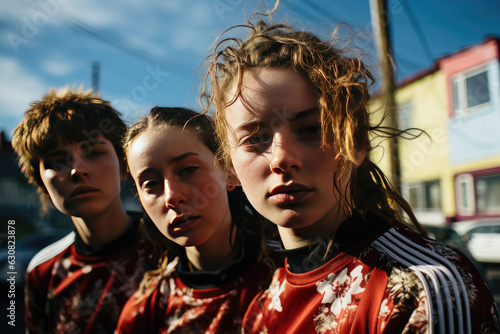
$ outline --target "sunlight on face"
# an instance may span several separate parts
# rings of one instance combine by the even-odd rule
[[[232,164],[246,194],[252,205],[265,217],[281,227],[297,229],[305,227],[323,232],[330,230],[333,221],[343,220],[339,208],[339,204],[333,190],[334,184],[333,175],[336,167],[335,152],[322,150],[321,145],[321,123],[318,96],[310,82],[293,70],[284,68],[271,69],[265,68],[257,68],[244,71],[242,96],[224,111],[228,127],[228,138]]]
[[[70,216],[84,218],[91,218],[102,213],[112,207],[121,208],[120,199],[120,185],[122,173],[119,160],[112,143],[105,138],[88,141],[65,143],[59,137],[56,146],[45,154],[40,162],[40,175],[43,183],[53,203],[58,210]]]
[[[219,233],[221,229],[229,228],[231,219],[226,188],[226,175],[215,166],[214,159],[214,154],[192,133],[177,126],[154,126],[142,132],[131,141],[127,154],[129,168],[137,187],[140,200],[145,210],[157,227],[166,237],[182,246],[196,246],[202,244]]]

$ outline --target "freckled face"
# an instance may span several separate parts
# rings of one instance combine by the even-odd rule
[[[137,187],[140,200],[145,210],[159,230],[169,239],[182,246],[198,246],[205,243],[230,228],[231,218],[226,187],[226,175],[214,164],[214,154],[192,133],[177,126],[154,126],[145,130],[133,139],[127,152],[127,157],[130,171]]]
[[[227,121],[231,160],[235,171],[249,200],[258,212],[279,226],[289,228],[306,228],[314,230],[321,234],[328,232],[334,221],[345,218],[340,216],[338,198],[334,193],[334,184],[333,175],[336,168],[335,152],[323,150],[321,146],[321,126],[318,96],[312,85],[301,75],[290,69],[279,69],[256,68],[244,71],[242,94],[244,102],[241,97],[224,111],[224,116]]]

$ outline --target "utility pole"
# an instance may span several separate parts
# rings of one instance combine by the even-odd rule
[[[92,67],[92,90],[96,93],[100,92],[99,91],[100,72],[100,66],[98,62],[93,62]]]
[[[380,64],[382,81],[381,100],[382,106],[385,110],[384,114],[386,123],[390,128],[398,128],[397,115],[397,111],[395,99],[395,91],[396,87],[394,75],[394,70],[390,36],[389,21],[389,13],[385,0],[370,0],[370,6],[373,29],[375,33],[378,59]],[[396,137],[387,140],[390,165],[390,179],[395,188],[400,192],[400,170],[399,161],[398,138]]]

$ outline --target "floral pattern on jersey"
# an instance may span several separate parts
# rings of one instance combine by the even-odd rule
[[[273,310],[273,309],[279,312],[283,311],[282,310],[282,307],[280,297],[281,293],[284,291],[285,287],[285,281],[284,281],[280,283],[279,280],[273,280],[271,284],[270,285],[268,292],[271,298],[271,302],[269,303],[268,308],[269,310]]]
[[[437,332],[444,326],[444,332],[455,332],[446,326],[464,324],[453,320],[455,309],[449,309],[450,304],[457,308],[459,299],[464,300],[464,295],[453,293],[452,286],[465,287],[468,298],[472,333],[500,333],[498,317],[494,307],[494,301],[486,287],[468,259],[453,248],[415,235],[403,229],[400,234],[413,246],[405,249],[399,248],[397,244],[392,246],[395,250],[409,251],[408,256],[415,256],[416,262],[409,263],[395,253],[386,250],[381,243],[374,242],[355,253],[342,254],[316,271],[311,279],[289,273],[283,268],[276,272],[273,284],[274,294],[265,291],[248,310],[243,325],[246,333],[284,333],[289,332],[313,334],[334,334],[354,332],[368,333],[355,325],[369,326],[370,332],[385,333],[427,333],[433,329]],[[449,299],[442,304],[447,312],[436,312],[436,299],[444,297]],[[277,313],[274,307],[269,308],[272,299],[281,301],[282,313]],[[367,321],[363,323],[354,323],[359,316]],[[339,260],[348,256],[354,257],[344,263]],[[285,282],[285,290],[280,292],[281,282]],[[393,241],[388,235],[386,241]],[[320,280],[315,279],[323,274]]]
[[[73,284],[69,284],[62,290],[59,284],[49,288],[46,307],[47,314],[54,316],[52,321],[57,324],[58,331],[79,333],[82,331],[81,324],[81,319],[92,319],[96,316],[96,312],[105,313],[111,318],[117,320],[120,314],[123,305],[127,299],[137,288],[143,274],[143,270],[126,271],[123,269],[135,267],[137,259],[124,258],[93,266],[81,262],[75,261],[68,266],[68,259],[63,260],[60,266],[54,265],[54,281],[61,282],[68,282],[68,278],[74,278]],[[95,321],[93,325],[94,330],[104,330],[101,323]],[[88,275],[94,277],[90,285],[86,282]]]
[[[428,327],[428,300],[422,285],[421,281],[413,271],[409,270],[402,270],[394,266],[390,274],[386,292],[386,297],[382,302],[379,313],[379,322],[380,330],[383,331],[392,318],[400,318],[409,319],[408,324],[404,332],[417,333],[423,333],[427,331]]]
[[[259,263],[252,267],[252,274],[246,274],[233,281],[229,282],[222,286],[203,289],[192,288],[185,285],[178,274],[177,269],[179,258],[175,258],[169,264],[159,280],[152,286],[153,290],[147,295],[142,295],[135,299],[130,299],[121,315],[118,333],[152,332],[161,334],[166,333],[172,334],[195,333],[216,334],[241,332],[242,322],[244,313],[251,301],[264,287],[269,285],[274,269],[271,263]],[[151,315],[157,320],[151,322]]]
[[[53,263],[49,266],[45,264],[36,267],[27,275],[26,292],[26,300],[28,319],[26,323],[28,330],[43,333],[81,333],[85,332],[100,333],[109,333],[113,331],[123,306],[131,294],[136,290],[145,270],[143,266],[138,264],[145,263],[149,253],[145,249],[146,245],[143,239],[140,244],[132,245],[122,253],[117,253],[105,259],[95,257],[88,261],[73,256],[74,246],[70,246],[46,263]],[[44,295],[44,288],[34,288],[30,286],[38,283],[40,277],[46,278],[48,285]],[[39,306],[43,304],[43,309]]]
[[[319,313],[314,320],[317,333],[325,333],[336,328],[339,320],[350,322],[350,318],[354,316],[357,306],[353,304],[353,296],[364,291],[366,283],[366,278],[363,272],[363,266],[360,265],[351,270],[347,266],[337,275],[333,273],[329,274],[325,280],[316,283],[317,287],[317,292],[323,295],[320,306]]]

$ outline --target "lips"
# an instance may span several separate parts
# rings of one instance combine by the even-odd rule
[[[274,201],[279,204],[294,204],[302,201],[306,199],[308,195],[312,193],[312,189],[300,184],[294,183],[286,185],[280,185],[272,189],[266,196],[268,198]]]
[[[76,188],[75,188],[70,195],[71,198],[84,195],[91,193],[97,192],[98,190],[98,189],[93,187],[87,186],[81,186]]]
[[[169,225],[169,228],[173,231],[178,231],[187,228],[190,224],[201,217],[199,216],[191,216],[183,214],[179,216],[178,216],[171,221]]]

